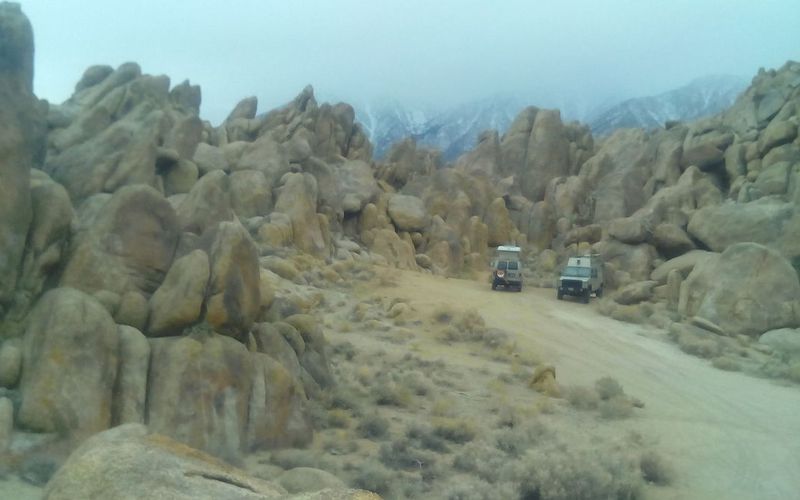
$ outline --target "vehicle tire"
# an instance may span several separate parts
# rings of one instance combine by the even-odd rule
[[[559,290],[557,293],[557,300],[563,300],[563,292]]]
[[[521,292],[522,290],[522,284],[519,284],[517,287],[517,292]]]
[[[603,290],[602,286],[596,290],[595,293],[596,297],[598,298],[602,297],[603,291]]]
[[[492,284],[492,290],[497,290],[497,285],[494,281]]]
[[[590,289],[589,291],[588,289],[584,291],[582,297],[582,301],[584,304],[588,304],[590,300]]]

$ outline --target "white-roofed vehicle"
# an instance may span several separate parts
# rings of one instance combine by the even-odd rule
[[[585,256],[572,257],[568,259],[568,263],[563,269],[559,278],[557,289],[557,297],[560,301],[564,295],[579,296],[584,303],[588,303],[592,292],[597,297],[602,296],[604,286],[603,265],[599,255],[583,255]]]
[[[522,270],[522,263],[520,259],[521,248],[517,246],[504,245],[497,247],[496,256],[492,263],[492,289],[495,290],[500,286],[521,291],[523,283]]]

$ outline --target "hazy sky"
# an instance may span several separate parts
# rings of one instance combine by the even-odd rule
[[[280,0],[20,0],[33,24],[36,42],[35,93],[56,103],[67,99],[85,68],[100,63],[115,66],[127,61],[139,62],[145,73],[170,75],[174,85],[186,79],[202,86],[203,94],[202,116],[215,122],[221,121],[240,98],[258,95],[261,112],[290,100],[308,83],[313,84],[319,98],[336,98],[352,102],[388,97],[413,105],[438,103],[448,105],[496,94],[520,94],[540,105],[571,99],[584,103],[655,94],[684,85],[695,77],[713,74],[753,75],[759,67],[776,68],[789,59],[800,60],[800,0],[642,0],[548,1],[524,0],[471,1],[439,0]]]

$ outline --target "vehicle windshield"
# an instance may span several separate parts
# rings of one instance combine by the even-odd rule
[[[562,274],[563,276],[580,277],[590,277],[591,273],[591,268],[587,267],[567,266]]]
[[[496,267],[496,269],[503,270],[518,270],[519,268],[519,263],[516,261],[498,261]]]

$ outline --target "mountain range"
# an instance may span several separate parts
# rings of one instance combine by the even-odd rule
[[[489,128],[504,133],[521,110],[532,103],[522,97],[505,95],[485,98],[442,109],[409,107],[395,101],[388,101],[355,105],[356,116],[374,146],[376,158],[382,158],[393,144],[408,137],[414,138],[419,145],[435,148],[442,151],[445,160],[452,161],[473,147],[479,134]],[[620,128],[657,128],[670,120],[685,121],[715,114],[730,106],[749,83],[746,78],[728,75],[717,75],[699,78],[682,87],[653,96],[633,98],[588,109],[574,101],[550,103],[545,107],[558,107],[564,120],[577,120],[587,123],[597,137],[607,135]]]

